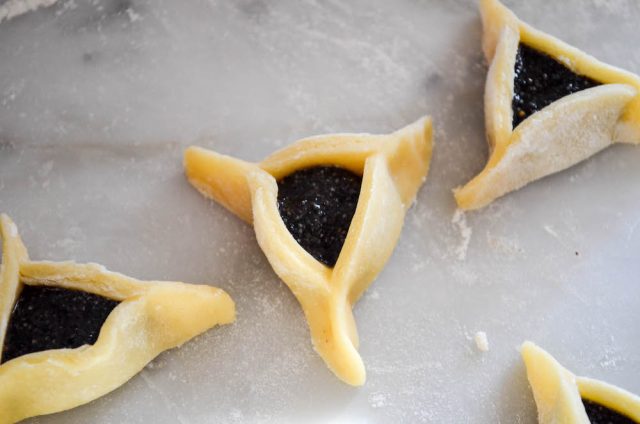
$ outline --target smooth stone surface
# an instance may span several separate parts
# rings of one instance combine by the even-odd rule
[[[214,284],[228,291],[237,303],[238,320],[163,355],[122,388],[84,407],[26,422],[77,424],[86,423],[335,422],[534,423],[537,412],[517,348],[526,338],[536,342],[574,372],[599,378],[640,394],[640,333],[636,311],[640,309],[640,147],[616,146],[567,171],[541,180],[474,213],[457,213],[451,190],[482,170],[487,154],[483,123],[483,90],[486,73],[480,47],[481,26],[475,0],[324,1],[115,1],[61,0],[57,5],[0,23],[0,209],[14,217],[33,259],[92,261],[136,277]],[[206,200],[185,181],[181,166],[183,149],[193,143],[253,161],[301,137],[336,131],[390,132],[425,114],[434,116],[436,144],[429,178],[408,214],[400,241],[386,268],[356,306],[355,313],[368,379],[365,386],[355,390],[336,379],[313,350],[302,312],[291,293],[276,277],[257,245],[253,230],[221,207]],[[508,1],[522,18],[609,63],[640,73],[640,50],[636,45],[640,6],[635,0]],[[472,337],[480,330],[486,333],[491,350],[478,352]]]

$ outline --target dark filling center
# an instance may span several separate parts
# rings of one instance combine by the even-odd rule
[[[347,170],[337,167],[323,166],[299,170],[287,176],[278,182],[278,205],[280,214],[289,231],[300,245],[319,261],[331,267],[335,265],[343,245],[357,205],[362,181],[361,177]]]
[[[570,70],[562,64],[551,57],[521,43],[518,48],[515,65],[514,94],[512,101],[513,117],[513,124],[514,128],[529,116],[561,98],[576,92],[600,85],[600,83],[587,77],[579,75]]]
[[[582,399],[588,418],[592,424],[637,424],[636,422],[629,418],[600,404],[590,401],[586,399]]]
[[[31,353],[52,349],[69,348],[75,348],[87,344],[93,344],[97,339],[101,328],[108,315],[120,303],[97,295],[80,291],[54,287],[24,285],[9,321],[3,351],[2,362],[6,362],[14,358]]]

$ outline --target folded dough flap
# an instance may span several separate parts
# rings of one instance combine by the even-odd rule
[[[401,232],[405,213],[405,208],[394,180],[390,173],[384,156],[381,154],[370,157],[367,161],[358,205],[341,252],[333,272],[330,284],[332,290],[346,294],[349,302],[355,303],[381,271],[391,255]]]
[[[178,346],[199,334],[217,325],[232,323],[235,319],[235,306],[233,301],[227,293],[220,289],[204,285],[194,285],[175,282],[160,284],[150,289],[144,296],[146,300],[145,309],[147,332],[155,341],[157,349],[163,350]]]
[[[584,377],[576,377],[576,381],[580,394],[582,398],[603,406],[609,409],[625,416],[640,424],[640,397],[625,390],[607,383],[593,379]]]
[[[519,42],[519,32],[509,27],[504,27],[498,41],[493,59],[490,64],[486,79],[484,100],[485,128],[490,151],[489,165],[493,164],[496,158],[503,153],[509,142],[513,128],[513,118],[512,103],[514,95],[514,72]]]
[[[0,357],[1,359],[6,331],[14,305],[19,294],[20,272],[20,267],[22,263],[28,260],[28,256],[27,251],[19,235],[15,224],[6,214],[0,214],[0,237],[2,240],[2,264],[0,270]]]
[[[619,143],[640,144],[640,89],[639,93],[633,101],[631,101],[622,117],[618,123],[616,129],[614,136],[614,140]]]
[[[387,136],[384,147],[390,173],[403,203],[405,209],[409,208],[414,200],[418,190],[426,178],[429,170],[433,147],[433,133],[432,120],[429,116],[421,118],[415,122]]]
[[[351,305],[343,295],[335,295],[331,296],[298,298],[300,302],[308,322],[312,338],[313,346],[333,373],[344,382],[353,386],[360,386],[364,384],[366,379],[366,370],[362,359],[357,350],[359,342]]]
[[[292,290],[297,285],[308,287],[312,289],[319,287],[326,290],[326,280],[330,277],[331,270],[319,262],[298,244],[285,225],[279,212],[277,198],[278,188],[277,183],[273,176],[259,169],[249,173],[247,179],[252,197],[253,211],[253,223],[258,243],[278,276],[286,282]]]
[[[607,84],[578,92],[562,98],[529,117],[516,128],[503,155],[494,163],[489,163],[482,172],[463,187],[454,192],[460,209],[476,209],[484,206],[505,194],[543,177],[565,169],[591,156],[613,143],[613,134],[623,110],[636,93],[633,87],[622,84]]]
[[[337,166],[362,176],[366,159],[381,150],[386,136],[361,133],[350,134],[346,133],[336,133],[309,137],[298,141],[270,155],[260,163],[260,167],[268,172],[278,180],[296,171],[317,166]]]
[[[430,117],[424,117],[413,123],[391,134],[381,135],[362,133],[341,133],[321,135],[305,138],[283,149],[272,154],[260,163],[260,167],[279,179],[297,170],[315,166],[334,165],[347,169],[362,176],[367,158],[382,151],[389,153],[392,158],[400,164],[411,166],[413,172],[422,176],[419,180],[425,176],[431,152],[432,130]],[[408,163],[410,154],[416,155],[415,161]]]
[[[480,8],[483,26],[483,39],[482,41],[485,57],[488,62],[492,60],[502,31],[506,25],[517,31],[519,24],[518,18],[498,0],[480,0]]]
[[[251,198],[246,178],[249,171],[258,168],[256,164],[244,161],[209,150],[191,145],[184,153],[184,167],[188,181],[205,196],[213,199],[238,216],[246,222],[252,223]]]
[[[114,300],[121,301],[133,296],[139,295],[152,286],[152,283],[141,281],[116,272],[109,271],[104,266],[93,263],[82,264],[71,261],[60,262],[44,261],[28,261],[23,263],[20,270],[21,282],[28,285],[51,286],[74,290],[79,290],[108,298]]]
[[[570,423],[579,424],[589,424],[590,422],[586,414],[576,383],[576,377],[557,362],[550,354],[531,342],[525,342],[520,350],[526,366],[527,376],[533,392],[538,411],[538,419],[540,424]]]

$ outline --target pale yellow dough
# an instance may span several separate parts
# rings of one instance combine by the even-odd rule
[[[486,167],[465,186],[453,190],[460,209],[475,209],[483,207],[499,197],[543,177],[570,167],[603,149],[615,142],[640,144],[640,78],[636,75],[603,63],[575,48],[524,23],[497,0],[481,0],[481,11],[483,23],[483,48],[486,60],[490,63],[485,89],[485,124],[490,153]],[[514,87],[514,67],[518,46],[521,42],[554,58],[576,73],[592,78],[602,85],[569,95],[533,114],[513,129],[512,124],[512,102]]]
[[[538,420],[540,424],[590,424],[582,402],[582,398],[595,402],[626,416],[640,423],[640,397],[622,389],[600,381],[584,377],[577,377],[557,362],[550,354],[531,342],[525,342],[521,349],[522,356],[526,366],[528,379],[532,389],[538,410]]]
[[[230,297],[222,290],[204,285],[191,285],[178,282],[142,281],[108,271],[100,265],[69,262],[30,261],[15,225],[7,215],[0,215],[0,235],[3,240],[3,260],[0,275],[0,347],[2,346],[10,315],[22,284],[53,286],[85,291],[122,302],[111,313],[103,325],[96,343],[73,349],[48,350],[17,357],[0,365],[0,424],[13,423],[26,418],[66,410],[89,402],[119,387],[131,378],[162,351],[178,346],[215,325],[231,323],[235,317],[235,306]]]
[[[412,203],[428,172],[432,148],[432,127],[430,117],[422,119],[390,135],[350,134],[322,135],[301,140],[258,163],[249,163],[197,147],[191,147],[185,151],[184,163],[187,179],[204,195],[212,198],[249,223],[253,223],[259,244],[276,273],[287,284],[302,306],[310,328],[313,344],[328,366],[341,380],[352,385],[362,385],[365,380],[365,367],[357,351],[358,337],[351,307],[381,270],[391,254],[399,237],[406,211]],[[297,170],[318,165],[333,165],[345,168],[363,176],[361,191],[355,214],[336,265],[330,268],[319,262],[299,245],[287,229],[280,216],[277,204],[277,180]]]

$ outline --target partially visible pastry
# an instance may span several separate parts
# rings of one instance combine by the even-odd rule
[[[0,273],[0,423],[9,424],[30,417],[62,411],[87,403],[123,385],[161,352],[180,345],[218,324],[231,323],[235,317],[235,304],[224,291],[210,286],[160,281],[142,281],[109,271],[100,265],[67,262],[31,261],[14,224],[7,215],[0,215],[0,233],[3,255]]]
[[[538,410],[538,420],[540,424],[635,424],[640,423],[640,397],[613,385],[589,378],[576,376],[559,364],[550,354],[531,342],[525,342],[520,350],[526,366],[528,379],[532,389]]]
[[[302,306],[310,328],[313,344],[328,366],[339,378],[351,385],[362,385],[365,380],[365,368],[358,351],[358,337],[351,307],[380,272],[393,251],[400,234],[406,211],[411,205],[428,172],[432,147],[432,127],[430,118],[424,118],[390,135],[350,134],[331,134],[303,139],[257,163],[250,163],[198,147],[186,149],[184,160],[185,172],[191,184],[206,196],[212,198],[247,222],[253,224],[259,244],[274,270],[292,291]]]
[[[484,169],[468,183],[453,192],[460,209],[476,209],[485,206],[494,200],[531,182],[572,166],[616,142],[636,144],[640,143],[640,78],[636,75],[603,63],[581,51],[524,23],[497,0],[480,0],[483,25],[483,48],[486,59],[490,64],[486,82],[484,103],[486,132],[491,154]]]

